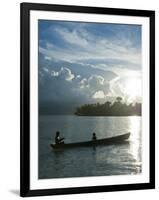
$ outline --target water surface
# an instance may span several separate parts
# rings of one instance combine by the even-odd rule
[[[90,176],[122,175],[127,174],[134,174],[141,173],[141,117],[136,116],[126,117],[91,117],[85,116],[63,115],[40,115],[39,118],[39,179],[50,178],[79,177]],[[128,143],[119,145],[99,146],[95,148],[89,147],[81,147],[72,149],[58,150],[54,150],[49,146],[53,141],[55,134],[57,130],[60,131],[61,135],[66,138],[64,143],[71,142],[76,142],[90,140],[94,131],[98,138],[103,138],[110,137],[122,134],[131,131],[131,136]]]

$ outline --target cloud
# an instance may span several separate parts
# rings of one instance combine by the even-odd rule
[[[89,88],[93,91],[91,92],[97,92],[95,91],[100,90],[104,91],[105,95],[106,94],[110,91],[109,85],[109,82],[104,79],[104,77],[95,75],[91,76],[88,80],[88,84]]]
[[[104,78],[103,77],[98,75],[99,76],[96,75],[91,76],[88,80],[88,82],[90,87],[99,86],[103,86],[104,84]]]
[[[95,99],[100,99],[105,98],[105,93],[106,95],[109,91],[109,83],[102,76],[98,75],[93,75],[87,78],[83,77],[80,75],[75,75],[69,68],[65,67],[61,67],[59,71],[55,71],[46,67],[40,70],[41,78],[39,84],[39,95],[40,109],[44,110],[48,112],[52,112],[56,111],[56,109],[60,107],[62,109],[63,107],[63,111],[64,113],[67,109],[71,110],[75,109],[75,107],[85,103],[95,103]]]
[[[93,96],[94,99],[101,99],[105,98],[105,95],[103,91],[99,91],[95,92],[95,94]]]
[[[47,60],[51,60],[51,57],[47,56],[45,56],[46,61]]]
[[[60,78],[65,80],[68,81],[73,81],[71,80],[75,77],[74,74],[72,74],[70,69],[65,67],[61,67],[61,70],[58,72],[52,71],[52,74],[51,75],[56,77],[60,77]]]
[[[110,81],[110,91],[106,96],[106,98],[111,100],[112,102],[114,99],[114,97],[121,96],[124,101],[129,103],[136,102],[142,102],[142,83],[141,78],[142,77],[131,74],[132,75],[120,77],[116,77],[116,78]]]
[[[83,47],[88,45],[88,43],[86,39],[84,38],[86,37],[82,37],[82,36],[77,30],[69,31],[69,30],[65,28],[66,29],[62,28],[58,28],[54,29],[60,34],[64,41],[65,40],[67,43]]]
[[[117,67],[123,69],[131,68],[133,70],[141,70],[141,43],[140,38],[141,33],[139,27],[134,25],[127,27],[127,25],[123,26],[118,25],[114,26],[108,25],[99,25],[83,23],[74,23],[71,29],[69,23],[60,23],[52,25],[51,33],[50,33],[55,40],[48,38],[44,38],[46,39],[45,43],[40,44],[39,51],[47,57],[51,57],[54,59],[64,60],[70,62],[83,63],[84,65],[89,64],[94,65],[94,67],[98,68],[102,67],[103,70],[106,67],[115,69]],[[94,29],[98,29],[98,31],[95,32]],[[105,31],[104,27],[108,27]],[[107,35],[109,31],[111,34]],[[110,32],[111,28],[113,30]]]
[[[105,69],[105,70],[98,68],[97,68],[92,65],[80,63],[73,62],[69,62],[57,59],[45,59],[45,56],[43,54],[39,53],[39,68],[42,69],[47,67],[49,69],[55,71],[59,71],[61,70],[61,66],[65,67],[70,69],[73,74],[79,78],[88,78],[93,75],[98,75],[103,76],[106,80],[110,80],[116,77],[117,75],[113,72],[111,70],[109,71]]]

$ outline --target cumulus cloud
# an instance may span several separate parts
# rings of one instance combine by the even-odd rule
[[[99,76],[96,75],[92,75],[94,76],[91,76],[88,80],[90,86],[93,87],[94,87],[94,85],[98,86],[97,85],[99,86],[104,85],[104,78],[103,77],[98,75]]]
[[[66,80],[67,81],[73,81],[71,80],[75,77],[74,74],[72,74],[70,69],[65,67],[62,67],[60,71],[58,72],[54,72],[55,76],[59,77]]]
[[[106,94],[108,93],[110,89],[109,86],[109,82],[108,82],[103,78],[105,77],[94,75],[92,76],[88,79],[88,87],[94,92],[95,92],[99,90],[105,91],[103,92]]]
[[[105,95],[103,91],[99,91],[95,92],[95,94],[93,96],[94,99],[101,99],[105,98]]]
[[[39,84],[39,96],[40,108],[42,108],[46,111],[53,112],[57,109],[61,109],[61,112],[65,112],[67,109],[72,112],[74,111],[75,107],[87,103],[96,103],[97,101],[102,103],[106,101],[114,101],[117,96],[121,96],[125,101],[129,100],[131,98],[125,93],[124,84],[124,79],[120,77],[115,78],[108,82],[103,76],[99,75],[92,75],[87,78],[80,75],[75,75],[70,69],[66,67],[62,67],[57,71],[44,67],[40,72],[41,78]],[[135,100],[140,99],[136,98]],[[59,113],[59,110],[56,112]]]
[[[48,105],[57,105],[61,104],[60,107],[66,105],[69,107],[71,106],[80,105],[84,103],[90,103],[95,102],[96,99],[104,99],[110,90],[108,82],[104,79],[104,77],[97,75],[93,75],[87,78],[85,78],[80,75],[75,76],[71,70],[69,68],[65,67],[61,67],[59,71],[51,70],[45,67],[42,71],[42,80],[40,80],[39,87],[39,96],[40,106],[42,107],[47,104]]]

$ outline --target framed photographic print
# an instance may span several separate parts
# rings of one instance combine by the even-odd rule
[[[135,10],[111,8],[91,7],[22,3],[21,8],[21,190],[21,196],[28,196],[62,194],[85,193],[128,190],[149,189],[155,188],[155,12],[147,10]]]

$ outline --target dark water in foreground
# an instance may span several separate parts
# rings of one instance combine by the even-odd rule
[[[132,116],[130,117],[85,117],[81,116],[81,117],[70,115],[44,115],[39,117],[39,179],[48,178],[78,177],[89,176],[100,176],[113,175],[136,174],[141,172],[141,117]],[[70,142],[84,141],[88,140],[92,137],[92,133],[96,132],[98,138],[104,138],[119,135],[131,131],[131,136],[129,140],[129,143],[117,145],[103,146],[99,146],[94,149],[91,147],[81,147],[73,149],[59,150],[52,150],[49,144],[53,142],[54,137],[57,130],[61,131],[61,136],[65,136],[65,143]]]

